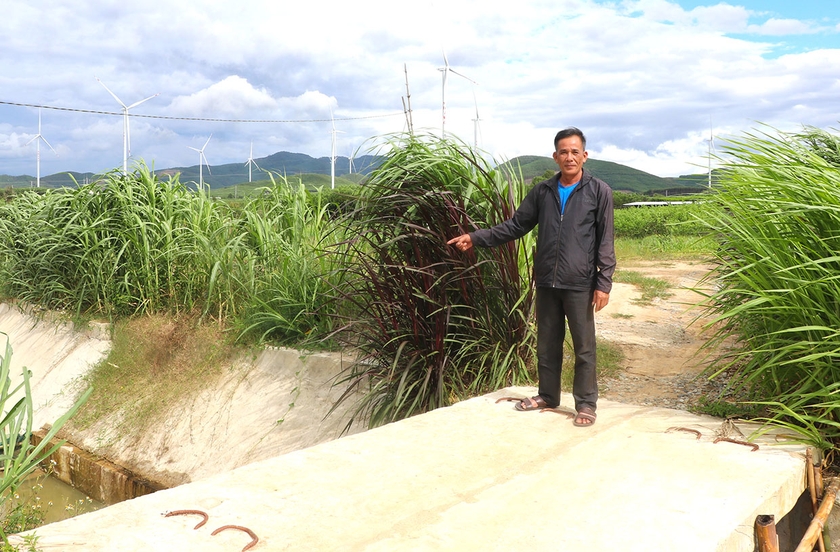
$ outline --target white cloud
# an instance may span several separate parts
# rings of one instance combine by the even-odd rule
[[[823,29],[808,22],[792,19],[778,19],[772,18],[759,25],[748,25],[746,32],[762,35],[775,36],[781,36],[805,34],[810,34],[819,32]]]
[[[524,154],[549,155],[553,135],[561,126],[578,125],[588,134],[593,157],[622,162],[663,176],[689,173],[702,149],[710,115],[718,128],[747,129],[762,121],[782,127],[834,124],[839,83],[834,68],[840,65],[840,49],[794,49],[793,40],[806,34],[814,41],[840,26],[826,14],[817,23],[791,15],[760,13],[731,0],[685,9],[672,0],[597,2],[590,0],[523,0],[514,8],[500,0],[420,0],[407,14],[384,0],[365,0],[328,7],[312,2],[213,2],[201,4],[179,0],[114,3],[109,0],[80,0],[71,6],[52,0],[36,7],[22,0],[9,0],[0,23],[0,33],[9,38],[0,52],[0,100],[58,105],[100,111],[117,111],[117,104],[92,77],[97,74],[126,104],[160,91],[161,95],[131,113],[187,118],[310,121],[257,124],[131,118],[133,153],[155,156],[156,165],[196,163],[187,147],[213,133],[213,163],[241,159],[251,140],[268,150],[254,155],[267,155],[281,149],[325,157],[330,151],[330,108],[336,116],[338,150],[349,152],[370,137],[404,130],[405,65],[408,71],[415,128],[441,132],[441,54],[445,51],[453,68],[478,82],[478,87],[453,76],[446,85],[447,131],[472,144],[476,103],[481,113],[481,147],[502,159]],[[72,150],[65,169],[98,171],[121,164],[122,134],[120,117],[44,110],[50,138]],[[1,141],[34,133],[36,110],[0,105]],[[0,173],[29,171],[30,162],[9,147],[0,147]],[[773,56],[782,47],[788,55]]]
[[[186,117],[198,117],[229,118],[244,117],[256,110],[263,110],[271,112],[277,108],[278,102],[264,89],[257,89],[250,85],[246,79],[233,75],[188,96],[179,96],[173,99],[169,106],[172,112],[181,114]]]
[[[27,148],[27,144],[33,137],[33,135],[27,134],[20,134],[13,132],[7,134],[0,131],[0,155],[7,155],[13,157],[22,157],[29,154],[29,149],[34,155],[35,149],[35,145],[31,143],[31,148]]]
[[[722,33],[742,33],[747,29],[750,17],[750,12],[742,6],[734,6],[723,3],[712,6],[699,6],[690,11],[690,15],[694,22],[700,27]]]

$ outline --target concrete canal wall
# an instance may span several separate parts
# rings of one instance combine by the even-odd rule
[[[63,432],[58,435],[70,443],[61,454],[67,453],[67,457],[59,460],[62,480],[87,486],[92,498],[103,497],[105,502],[113,502],[123,491],[145,493],[147,489],[167,488],[226,472],[234,468],[335,439],[341,434],[347,423],[346,410],[340,409],[331,415],[326,415],[342,392],[331,384],[348,360],[339,354],[313,354],[305,356],[292,349],[271,348],[247,353],[233,360],[218,383],[195,396],[186,397],[167,412],[162,424],[141,435],[121,435],[115,429],[117,420],[103,419],[83,431]],[[111,345],[109,325],[97,322],[80,329],[56,314],[24,312],[12,305],[0,304],[0,330],[8,335],[13,349],[12,375],[20,374],[24,366],[30,370],[35,410],[33,427],[38,428],[50,424],[70,408],[79,392],[83,375],[107,357]],[[93,475],[100,470],[89,467],[91,461],[100,461],[104,470],[115,470],[114,476]],[[102,488],[104,481],[112,481],[111,488]],[[361,428],[354,426],[349,433],[358,432]],[[79,472],[84,465],[87,476]],[[123,477],[130,474],[131,484]]]

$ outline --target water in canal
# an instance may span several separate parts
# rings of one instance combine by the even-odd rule
[[[19,505],[27,512],[27,517],[38,517],[42,519],[41,525],[63,520],[102,508],[105,504],[91,499],[83,493],[53,477],[47,475],[40,470],[31,475],[17,491],[14,498],[4,505],[5,517],[14,506]]]

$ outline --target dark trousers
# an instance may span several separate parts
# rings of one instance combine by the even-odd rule
[[[566,322],[567,318],[575,355],[573,393],[576,411],[585,405],[595,410],[598,396],[598,390],[596,378],[596,347],[593,299],[593,292],[548,288],[537,288],[536,298],[539,393],[551,408],[560,404],[560,389]]]

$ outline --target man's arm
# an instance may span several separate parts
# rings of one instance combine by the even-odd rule
[[[477,230],[470,234],[472,245],[482,247],[495,247],[522,237],[529,232],[538,224],[540,211],[540,201],[541,184],[538,184],[531,189],[513,214],[510,219],[504,221],[490,228]]]
[[[612,287],[612,280],[616,265],[616,258],[614,246],[614,212],[612,191],[605,183],[602,187],[599,201],[596,225],[596,237],[598,245],[596,252],[596,267],[598,271],[596,286],[596,291],[600,291],[608,295]],[[605,301],[602,306],[607,306]]]
[[[511,218],[488,229],[480,229],[468,234],[463,234],[448,241],[447,245],[453,245],[461,251],[467,251],[474,246],[487,247],[494,247],[521,237],[525,235],[537,225],[539,216],[539,184],[530,190]]]

